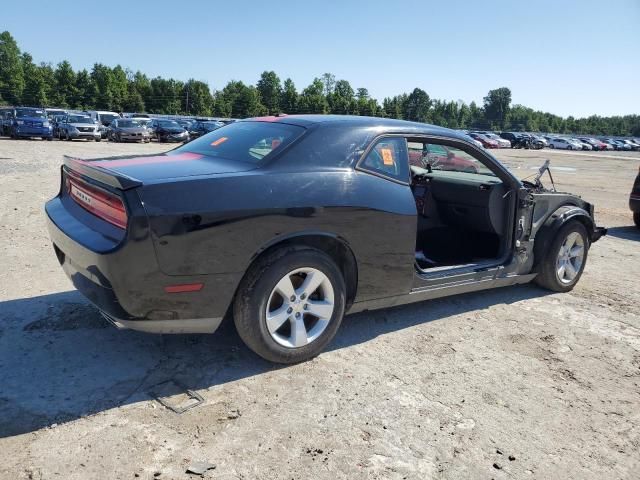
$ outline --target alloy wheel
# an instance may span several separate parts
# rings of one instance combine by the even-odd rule
[[[300,348],[313,342],[324,332],[331,320],[334,310],[334,289],[328,277],[321,271],[314,268],[307,267],[296,269],[285,275],[274,287],[269,297],[266,308],[266,327],[272,339],[282,346],[290,348]]]
[[[564,284],[569,284],[573,282],[581,270],[583,264],[585,251],[583,238],[579,233],[574,231],[568,235],[559,250],[556,265],[556,274],[559,281]]]

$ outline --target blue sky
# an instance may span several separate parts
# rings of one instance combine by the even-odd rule
[[[640,0],[580,1],[576,0],[508,1],[486,0],[479,2],[452,0],[441,2],[411,0],[325,1],[162,1],[127,1],[87,2],[55,2],[36,0],[25,2],[4,2],[0,10],[0,30],[10,30],[22,49],[31,53],[37,62],[69,60],[75,68],[89,68],[96,62],[138,69],[152,76],[160,75],[185,80],[189,78],[206,81],[213,88],[222,88],[231,78],[254,84],[263,70],[275,70],[281,78],[291,77],[300,90],[325,71],[350,81],[354,88],[365,87],[378,99],[421,87],[435,98],[481,102],[488,89],[504,86],[511,88],[514,102],[565,116],[607,115],[640,113]]]

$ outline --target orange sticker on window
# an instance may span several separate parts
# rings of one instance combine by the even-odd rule
[[[212,142],[210,145],[215,147],[221,144],[227,140],[227,137],[222,137]]]
[[[395,161],[393,157],[393,150],[390,148],[381,148],[380,151],[381,154],[383,159],[383,164],[387,166],[391,166],[395,165]]]

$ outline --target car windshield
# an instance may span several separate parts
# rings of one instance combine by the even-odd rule
[[[86,116],[74,115],[70,115],[72,116],[68,116],[68,123],[85,123],[89,124],[93,123],[92,119],[90,117]]]
[[[103,113],[99,114],[101,123],[106,126],[108,126],[114,119],[119,118],[119,116],[114,114],[110,114]]]
[[[16,117],[19,118],[23,117],[42,118],[47,118],[44,110],[34,109],[23,109],[20,108],[16,109]]]
[[[158,125],[161,127],[166,128],[181,128],[180,123],[179,125],[176,121],[166,120],[161,120],[163,121],[158,121]]]
[[[132,128],[141,127],[141,125],[138,121],[134,120],[119,120],[117,124],[118,127],[125,128]]]
[[[303,133],[305,129],[301,127],[282,123],[270,122],[243,121],[224,126],[176,149],[172,152],[191,152],[213,157],[222,158],[257,164],[267,157],[272,152],[280,149],[289,144]]]

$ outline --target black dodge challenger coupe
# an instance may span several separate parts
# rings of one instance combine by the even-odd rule
[[[302,115],[256,118],[233,123],[162,155],[83,160],[65,157],[59,194],[46,204],[49,233],[59,262],[76,287],[116,326],[157,333],[213,333],[227,314],[232,314],[240,336],[253,351],[272,362],[291,363],[315,357],[334,337],[346,312],[356,312],[532,281],[557,292],[571,291],[584,270],[590,245],[607,232],[594,224],[593,206],[576,196],[543,187],[541,177],[548,169],[548,161],[531,181],[521,181],[486,151],[458,132],[424,124],[364,117]]]

